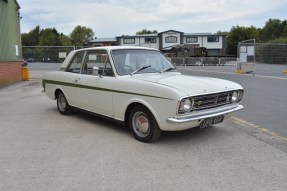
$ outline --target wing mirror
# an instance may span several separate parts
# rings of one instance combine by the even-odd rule
[[[92,71],[92,75],[97,76],[99,75],[99,67],[93,67]]]
[[[92,75],[97,76],[98,76],[102,77],[103,73],[103,68],[95,67],[93,67],[92,71]]]

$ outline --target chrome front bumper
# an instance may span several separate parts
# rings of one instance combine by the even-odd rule
[[[224,106],[223,107],[208,109],[210,110],[204,110],[197,112],[192,113],[188,115],[175,117],[169,118],[168,117],[167,122],[176,123],[186,123],[195,121],[199,121],[204,119],[218,116],[222,115],[226,115],[236,111],[238,111],[244,108],[242,105],[238,104],[234,105]]]

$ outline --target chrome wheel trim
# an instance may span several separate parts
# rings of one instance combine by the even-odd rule
[[[132,118],[132,127],[137,136],[143,138],[148,136],[150,132],[150,126],[149,121],[147,115],[143,112],[139,111],[135,113],[134,114]]]
[[[67,103],[66,99],[63,94],[60,94],[57,100],[58,102],[59,109],[62,113],[63,112],[66,110],[67,104]]]

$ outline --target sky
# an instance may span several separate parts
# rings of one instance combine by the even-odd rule
[[[154,30],[161,32],[169,30],[175,30],[187,33],[215,33],[218,31],[230,31],[231,27],[237,25],[246,27],[253,26],[260,28],[264,27],[265,24],[270,18],[283,20],[287,20],[287,0],[17,0],[20,6],[21,26],[21,33],[27,33],[39,25],[41,29],[50,28],[55,28],[59,33],[63,33],[69,35],[77,25],[85,26],[90,28],[95,32],[95,37],[102,38],[111,38],[123,35],[133,35],[138,31],[143,29]]]

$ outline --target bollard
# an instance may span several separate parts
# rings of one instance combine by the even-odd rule
[[[22,67],[22,80],[25,81],[29,81],[30,79],[30,77],[28,67]]]
[[[254,64],[252,63],[240,63],[237,65],[237,69],[236,73],[238,74],[253,73],[254,71]]]
[[[286,58],[286,70],[283,71],[283,73],[287,74],[287,56]]]

